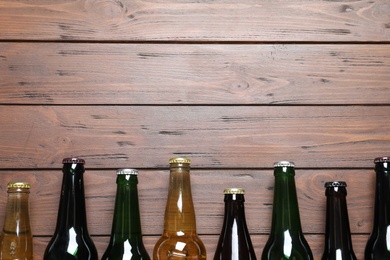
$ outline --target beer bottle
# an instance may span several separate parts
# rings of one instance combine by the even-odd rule
[[[203,243],[198,236],[196,230],[196,223],[195,212],[191,193],[190,174],[190,160],[186,158],[173,158],[169,160],[170,166],[170,178],[167,202],[165,211],[164,222],[164,232],[154,247],[153,256],[153,260],[164,260],[187,259],[191,260],[206,259],[206,251]]]
[[[374,160],[375,165],[376,179],[375,204],[374,209],[373,229],[366,245],[365,252],[365,260],[386,260],[390,259],[390,157],[379,157]]]
[[[117,171],[117,179],[116,177],[117,188],[112,229],[110,240],[108,247],[103,255],[102,260],[151,260],[144,246],[142,238],[139,205],[137,185],[138,183],[138,171],[134,169],[121,169]]]
[[[352,245],[346,198],[347,193],[346,188],[346,182],[336,181],[334,182],[326,182],[325,185],[326,190],[325,193],[327,198],[326,207],[326,218],[325,241],[325,247],[322,260],[356,260]]]
[[[8,196],[6,206],[6,211],[3,228],[0,240],[0,259],[5,260],[33,260],[33,249],[32,234],[30,226],[29,209],[29,202],[30,184],[25,182],[10,182],[7,186],[7,190]]]
[[[295,165],[291,162],[281,161],[274,164],[274,173],[275,179],[273,207],[271,233],[262,253],[262,260],[282,260],[286,259],[295,260],[312,260],[313,256],[310,248],[302,233],[294,176],[295,176]]]
[[[57,223],[54,235],[46,248],[43,260],[98,260],[97,251],[93,242],[90,237],[87,228],[85,200],[83,175],[85,170],[84,167],[85,160],[78,158],[65,158],[63,161],[63,177],[61,194],[58,212]]]
[[[255,254],[247,227],[246,222],[244,207],[245,198],[244,197],[245,192],[244,189],[238,188],[230,188],[224,190],[225,211],[222,229],[214,257],[214,260],[256,260]]]

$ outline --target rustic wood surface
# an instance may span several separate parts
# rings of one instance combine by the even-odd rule
[[[121,41],[172,41],[176,40],[187,41],[336,41],[390,41],[390,2],[381,0],[348,1],[350,0],[334,1],[307,0],[259,1],[250,0],[236,1],[232,0],[204,1],[183,0],[179,1],[104,0],[62,1],[37,0],[33,1],[21,0],[2,0],[0,4],[0,34],[3,39],[44,40],[63,40],[72,41],[76,40]]]
[[[1,81],[0,103],[5,104],[376,104],[389,104],[390,61],[389,46],[382,44],[341,45],[279,44],[254,45],[235,44],[231,45],[183,44],[118,44],[20,43],[9,42],[0,44],[0,75]]]
[[[82,156],[92,168],[122,167],[125,163],[137,168],[165,167],[170,156],[188,156],[193,159],[194,167],[248,168],[271,167],[274,161],[283,160],[294,160],[298,167],[353,167],[372,167],[372,159],[387,150],[390,144],[389,126],[390,120],[389,107],[375,106],[309,106],[276,107],[264,106],[91,106],[1,106],[0,117],[2,124],[2,133],[0,137],[0,161],[3,168],[49,168],[58,167],[64,156]]]
[[[34,259],[42,259],[45,248],[54,231],[61,186],[61,162],[63,157],[80,156],[86,160],[85,182],[88,225],[101,257],[109,240],[115,195],[115,170],[124,167],[139,168],[139,193],[144,239],[149,255],[162,231],[164,209],[168,186],[168,158],[175,156],[189,156],[192,160],[191,180],[199,233],[207,248],[208,259],[212,259],[223,219],[223,188],[238,186],[246,188],[246,216],[257,256],[260,256],[270,230],[273,192],[272,163],[279,160],[293,160],[297,166],[296,180],[303,230],[317,260],[321,259],[324,244],[325,212],[324,181],[343,180],[348,183],[348,209],[354,247],[358,260],[362,259],[365,244],[372,228],[374,189],[373,157],[390,155],[390,0],[331,1],[309,0],[240,0],[197,1],[191,0],[170,1],[110,0],[0,0],[0,222],[5,217],[6,185],[9,181],[27,181],[31,183],[31,219],[34,236]]]

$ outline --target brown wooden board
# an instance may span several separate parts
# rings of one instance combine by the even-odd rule
[[[17,0],[0,1],[0,24],[5,25],[0,27],[0,34],[2,39],[23,40],[114,41],[261,41],[338,41],[390,41],[390,35],[390,5],[389,1],[376,0],[370,1],[312,1],[308,0],[260,1],[249,0],[241,1],[226,0],[214,1],[146,1],[128,0],[58,1],[41,0],[37,1]]]
[[[0,104],[140,104],[144,105],[159,104],[227,104],[231,105],[256,104],[276,105],[281,104],[326,104],[330,105],[359,104],[390,104],[390,90],[388,86],[390,79],[390,54],[388,45],[374,44],[317,45],[303,44],[256,44],[252,45],[240,44],[137,44],[21,43],[8,42],[0,44]]]
[[[247,168],[272,167],[273,161],[284,160],[296,161],[298,167],[323,167],[327,168],[344,167],[348,168],[371,167],[373,158],[387,154],[390,141],[389,129],[390,117],[388,106],[336,106],[332,107],[314,106],[280,106],[276,107],[264,106],[76,106],[0,106],[0,119],[2,123],[0,138],[0,168],[57,168],[63,157],[80,156],[86,159],[90,168],[115,168],[127,165],[142,168],[166,167],[168,158],[176,156],[188,156],[193,159],[194,167],[233,168]]]

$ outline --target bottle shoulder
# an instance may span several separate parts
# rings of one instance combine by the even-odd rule
[[[154,248],[153,255],[153,259],[158,260],[162,260],[167,258],[165,257],[173,257],[173,259],[179,258],[188,259],[206,259],[206,250],[204,245],[198,235],[193,233],[189,234],[181,235],[168,234],[164,233],[157,242]]]
[[[288,236],[287,234],[283,236],[279,235],[271,235],[268,240],[263,250],[262,256],[262,260],[280,259],[308,260],[314,260],[310,247],[304,237],[300,234],[292,236]]]

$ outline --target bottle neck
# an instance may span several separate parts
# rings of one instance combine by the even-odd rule
[[[6,207],[6,214],[4,219],[3,232],[16,234],[14,233],[16,232],[18,236],[23,234],[25,235],[31,232],[30,227],[29,201],[29,189],[8,189],[8,195]]]
[[[187,234],[192,233],[196,233],[196,224],[194,207],[192,197],[190,179],[189,166],[184,165],[178,166],[171,166],[170,173],[170,179],[167,202],[166,206],[164,222],[164,232],[168,232],[183,233]]]
[[[77,164],[65,163],[63,167],[63,177],[61,193],[56,230],[68,232],[72,228],[80,232],[81,231],[87,232],[86,208],[85,205],[84,182],[83,180],[84,168],[83,164]]]
[[[237,235],[241,235],[244,236],[249,235],[248,233],[245,216],[245,212],[244,205],[245,199],[243,194],[226,194],[224,199],[225,203],[225,209],[222,234],[226,234],[225,229],[230,230]]]
[[[272,220],[271,235],[286,236],[301,235],[302,233],[296,189],[294,177],[295,173],[294,168],[290,167],[276,167],[274,172],[275,180],[274,192],[273,209]]]
[[[116,183],[117,183],[117,188],[113,221],[111,236],[111,242],[123,242],[127,240],[133,241],[137,240],[141,241],[142,237],[140,216],[138,194],[137,186],[138,182],[138,179],[136,175],[118,175]]]
[[[338,252],[345,257],[353,253],[350,230],[346,199],[347,192],[345,187],[327,187],[326,190],[327,201],[326,208],[326,218],[325,241],[325,251],[335,254]]]
[[[374,230],[386,232],[387,228],[390,224],[390,167],[389,163],[378,163],[375,165],[376,177],[376,184],[375,199],[374,222]]]

